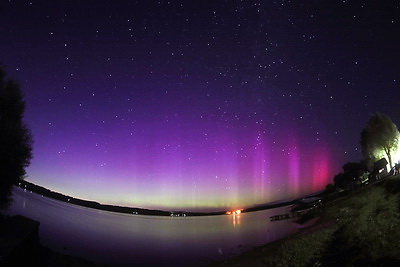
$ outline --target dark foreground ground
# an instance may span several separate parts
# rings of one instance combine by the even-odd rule
[[[45,247],[41,246],[39,238],[39,223],[35,221],[25,217],[17,215],[17,216],[10,217],[0,216],[0,266],[94,266],[94,264],[86,260],[65,255],[53,251]]]
[[[325,207],[319,210],[314,214],[318,219],[315,225],[303,229],[298,233],[278,241],[250,250],[235,258],[222,262],[215,262],[215,266],[400,266],[400,176],[392,176],[376,183],[357,190],[344,196],[337,193],[330,194]]]
[[[317,222],[310,227],[304,228],[297,233],[281,240],[257,247],[234,258],[221,262],[211,264],[217,266],[400,266],[400,176],[386,178],[379,182],[346,194],[336,192],[326,196],[326,202],[323,208],[317,210],[311,215]],[[37,236],[28,234],[28,240],[7,256],[0,255],[0,266],[97,266],[94,263],[81,259],[54,252],[47,248],[41,246]],[[16,235],[6,236],[8,232],[4,216],[0,220],[1,224],[0,249],[4,251]],[[36,229],[33,222],[29,227],[24,224],[23,229]],[[21,231],[13,229],[19,233]]]

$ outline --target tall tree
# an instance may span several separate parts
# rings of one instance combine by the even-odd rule
[[[0,67],[0,209],[5,208],[10,202],[12,185],[23,179],[26,173],[25,169],[30,163],[32,156],[32,136],[30,130],[23,121],[25,109],[25,102],[19,84],[10,79],[6,79],[5,72]]]
[[[365,127],[361,133],[361,138],[360,142],[364,159],[364,160],[370,164],[379,159],[382,155],[382,151],[387,157],[391,168],[393,166],[392,159],[392,152],[398,148],[400,134],[397,127],[387,115],[379,113],[376,113],[370,117]]]

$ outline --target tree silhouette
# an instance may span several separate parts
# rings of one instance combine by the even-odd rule
[[[23,117],[25,109],[25,104],[19,84],[10,79],[6,79],[5,72],[0,67],[0,209],[6,208],[10,202],[12,185],[25,177],[25,169],[29,164],[32,157],[32,136],[29,129],[23,121]]]
[[[391,168],[393,165],[391,156],[392,152],[396,150],[398,146],[399,138],[400,134],[397,127],[388,116],[380,113],[375,113],[377,114],[372,115],[364,128],[361,133],[361,138],[360,142],[364,159],[370,166],[375,161],[382,157],[382,151],[387,157]]]
[[[360,176],[365,172],[366,168],[364,162],[348,162],[342,166],[343,172],[342,172],[338,174],[334,177],[334,182],[335,186],[336,186],[343,189],[354,189],[354,188],[359,181],[360,183]]]

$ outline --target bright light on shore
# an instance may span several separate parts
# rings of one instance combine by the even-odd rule
[[[394,165],[400,161],[400,143],[399,141],[397,148],[393,149],[393,150],[391,153],[392,164]],[[391,167],[389,162],[390,162],[386,153],[383,149],[379,150],[375,151],[375,157],[378,159],[384,158],[386,159],[388,163],[387,166],[387,170],[390,170],[392,166]],[[397,139],[400,140],[400,137]]]
[[[232,215],[241,214],[243,210],[244,209],[236,209],[238,210],[228,211],[225,213],[228,215]]]

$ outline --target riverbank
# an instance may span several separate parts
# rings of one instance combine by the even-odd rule
[[[323,209],[318,212],[318,220],[313,226],[302,229],[298,232],[281,240],[255,248],[236,257],[222,262],[216,262],[213,266],[400,266],[400,254],[398,250],[400,246],[400,232],[399,228],[400,222],[400,176],[387,178],[373,185],[368,186],[346,196],[338,198],[332,198]]]

